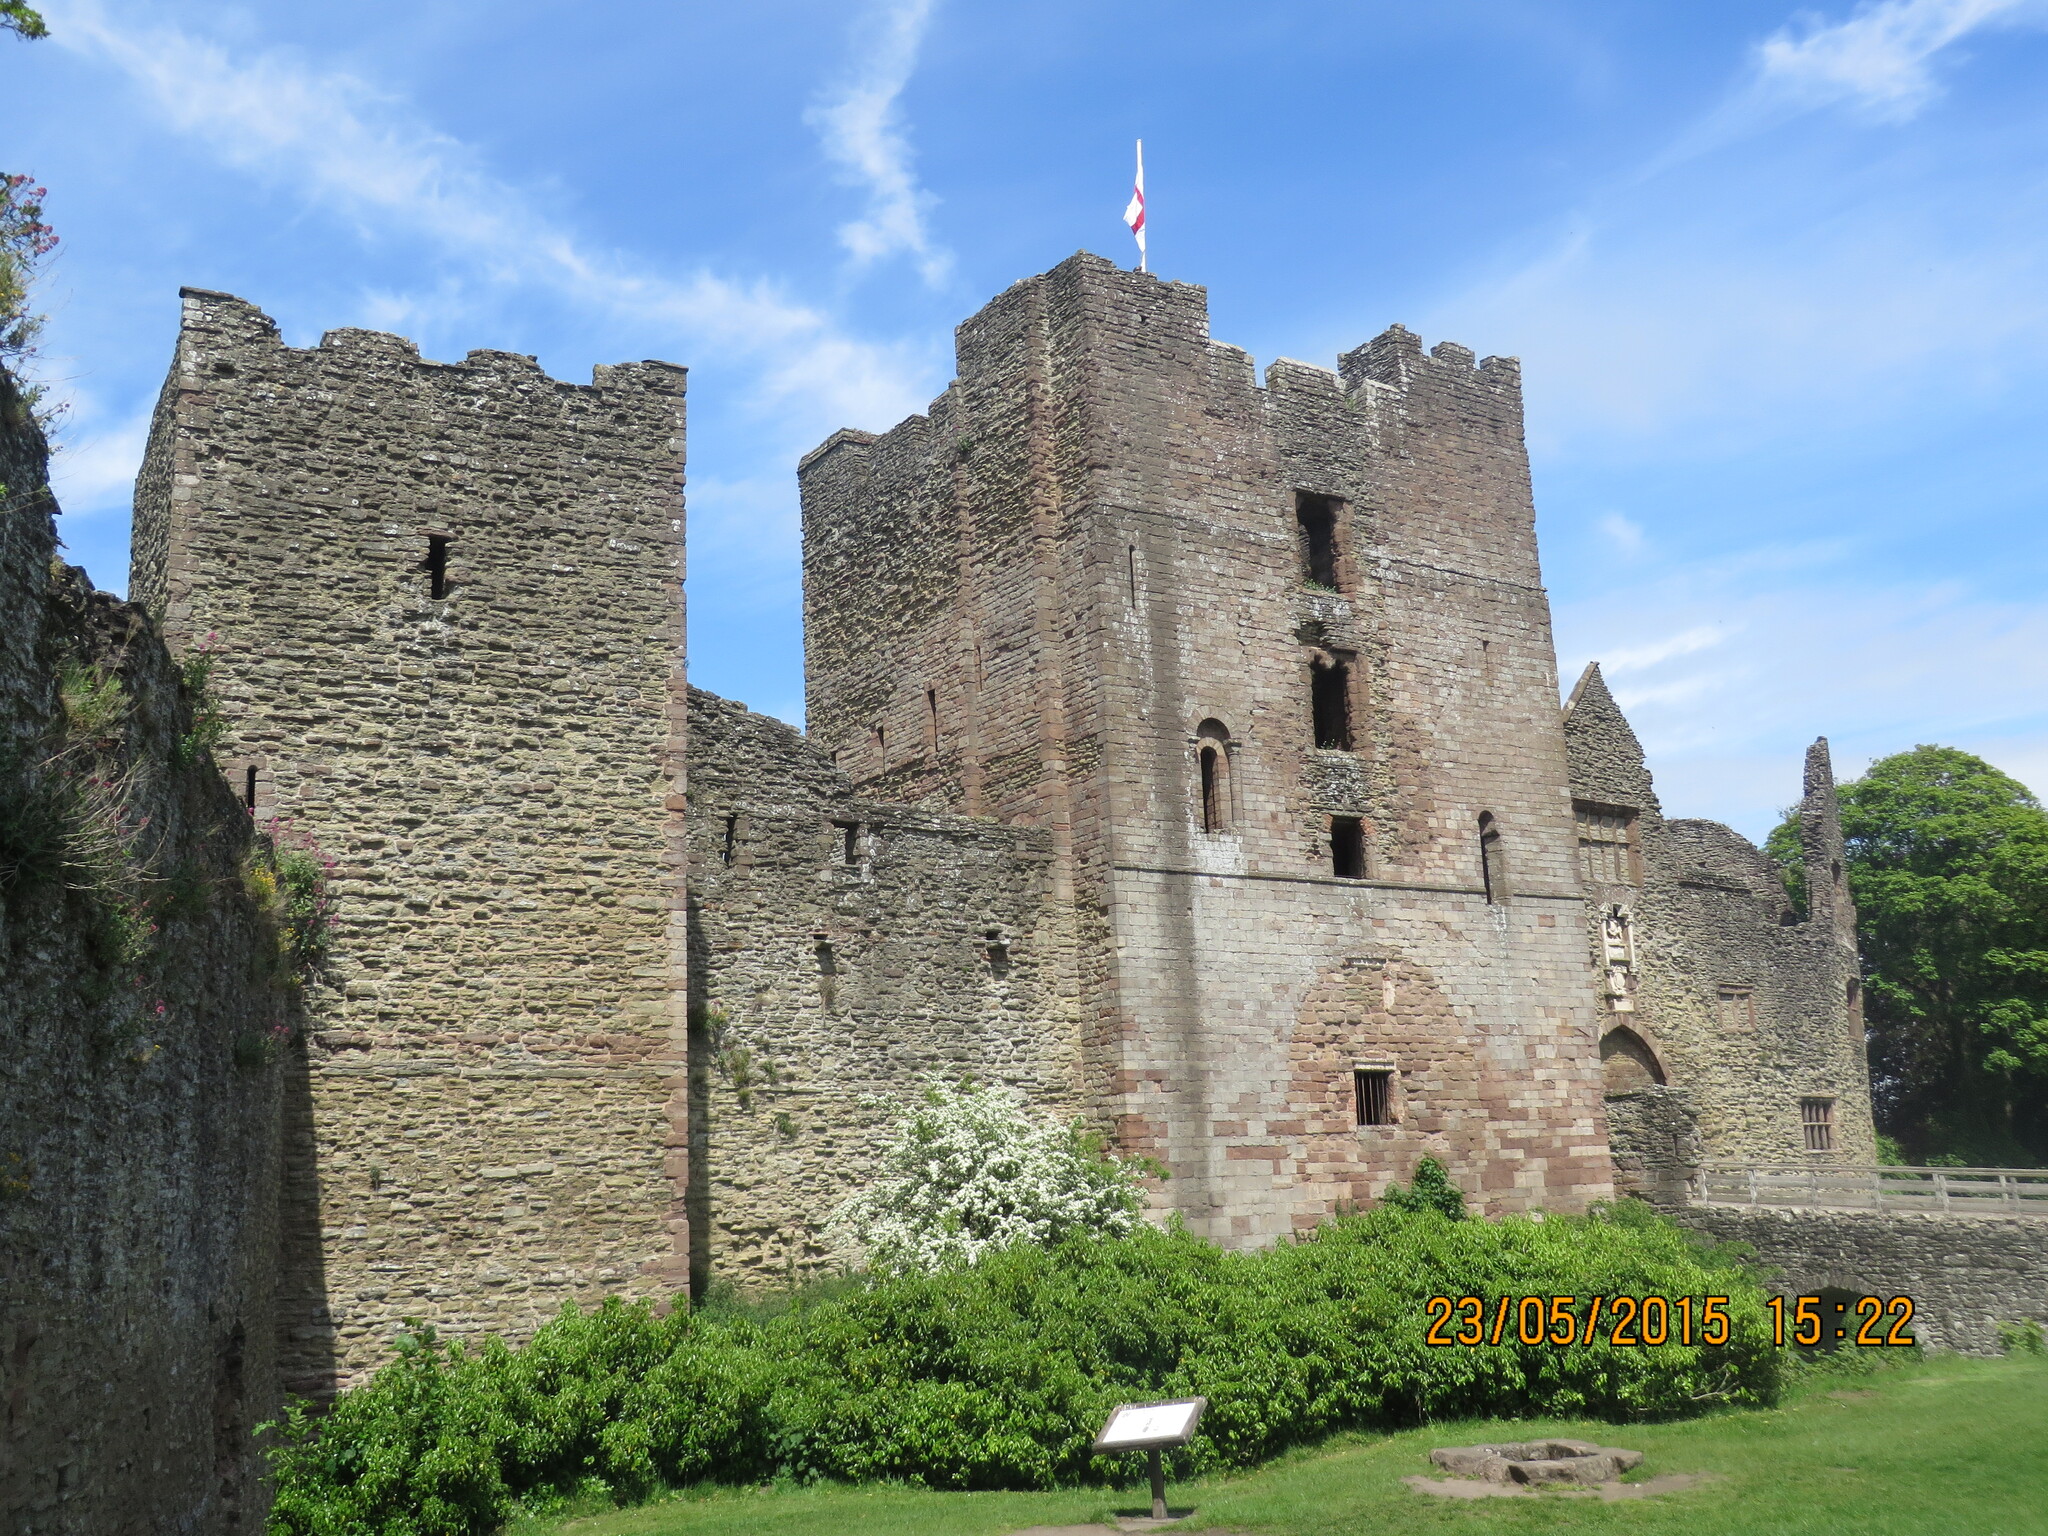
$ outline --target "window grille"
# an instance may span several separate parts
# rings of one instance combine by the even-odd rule
[[[1833,1150],[1832,1135],[1832,1115],[1834,1100],[1826,1098],[1802,1098],[1800,1104],[1805,1150],[1823,1152]]]
[[[1393,1124],[1391,1091],[1393,1074],[1392,1069],[1358,1069],[1353,1072],[1356,1123],[1361,1126],[1381,1126]]]

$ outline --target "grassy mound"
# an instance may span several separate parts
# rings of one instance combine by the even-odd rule
[[[315,1422],[294,1413],[280,1437],[274,1533],[306,1536],[482,1536],[510,1517],[520,1499],[606,1488],[623,1502],[699,1481],[892,1480],[950,1489],[1043,1489],[1127,1477],[1129,1460],[1092,1458],[1089,1441],[1117,1402],[1201,1393],[1211,1406],[1179,1472],[1242,1467],[1338,1429],[1453,1417],[1547,1414],[1622,1419],[1678,1418],[1717,1403],[1768,1403],[1780,1382],[1759,1290],[1730,1259],[1701,1251],[1685,1234],[1647,1215],[1456,1222],[1433,1212],[1384,1209],[1334,1222],[1300,1242],[1239,1254],[1175,1231],[1005,1250],[968,1269],[876,1279],[850,1293],[766,1318],[608,1302],[590,1314],[568,1308],[518,1351],[491,1342],[475,1355],[440,1346],[425,1332],[405,1340],[400,1359]],[[1511,1324],[1498,1345],[1438,1348],[1426,1343],[1428,1297],[1730,1296],[1727,1344],[1651,1347],[1522,1345]]]

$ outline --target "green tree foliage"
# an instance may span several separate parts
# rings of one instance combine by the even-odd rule
[[[2031,1165],[2048,1159],[2048,813],[2024,786],[1968,752],[1926,745],[1881,760],[1839,791],[1851,894],[1857,906],[1878,1123],[1909,1160]],[[1797,814],[1775,829],[1767,845],[1801,898]]]
[[[22,0],[0,0],[0,31],[10,31],[25,39],[39,39],[48,36],[47,28],[41,15]]]
[[[59,237],[42,218],[45,189],[22,174],[0,174],[0,370],[15,377],[22,404],[35,412],[43,395],[41,387],[18,379],[24,364],[35,356],[44,318],[32,311],[30,295],[37,263],[57,247]],[[38,418],[47,426],[48,417],[38,412]]]
[[[1090,1440],[1116,1403],[1201,1394],[1211,1401],[1197,1441],[1176,1456],[1181,1473],[1246,1466],[1339,1429],[1469,1415],[1592,1415],[1618,1420],[1679,1417],[1775,1399],[1780,1369],[1757,1284],[1730,1260],[1629,1201],[1610,1215],[1451,1221],[1435,1210],[1373,1209],[1269,1250],[1231,1253],[1185,1233],[1143,1226],[1124,1239],[1079,1234],[1051,1248],[1023,1240],[968,1265],[874,1277],[847,1293],[764,1317],[680,1306],[667,1317],[613,1299],[589,1314],[570,1306],[517,1351],[490,1341],[473,1354],[416,1333],[399,1358],[317,1420],[297,1411],[278,1432],[273,1536],[483,1536],[516,1511],[567,1494],[608,1493],[623,1502],[698,1482],[754,1483],[773,1478],[900,1481],[947,1489],[1034,1489],[1131,1480],[1139,1462],[1091,1455]],[[1431,1296],[1516,1297],[1606,1296],[1730,1296],[1731,1336],[1722,1346],[1613,1347],[1604,1328],[1591,1345],[1522,1344],[1512,1314],[1498,1343],[1440,1347],[1428,1343]]]

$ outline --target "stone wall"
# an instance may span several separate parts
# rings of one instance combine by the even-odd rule
[[[1608,822],[1585,830],[1589,952],[1606,973],[1603,1051],[1609,1092],[1623,1094],[1661,1083],[1684,1091],[1697,1114],[1701,1156],[1710,1159],[1872,1165],[1876,1154],[1860,1005],[1854,911],[1842,878],[1841,831],[1825,741],[1809,751],[1801,813],[1810,911],[1794,913],[1778,867],[1738,833],[1713,821],[1664,819],[1640,746],[1595,666],[1586,670],[1565,712],[1575,801]],[[1810,1150],[1802,1120],[1802,1101],[1824,1101],[1832,1113],[1828,1150]],[[1622,833],[1614,822],[1627,821],[1628,846],[1593,841]]]
[[[864,1182],[888,1126],[930,1077],[1004,1083],[1022,1090],[1037,1109],[1069,1115],[1080,1109],[1071,913],[1046,895],[1051,843],[1043,832],[854,796],[851,782],[793,728],[697,689],[690,692],[692,1078],[693,1289],[717,1279],[746,1288],[788,1282],[845,1260],[827,1248],[822,1229],[834,1206]]]
[[[1812,1295],[1831,1288],[1851,1295],[1910,1296],[1916,1305],[1911,1333],[1925,1346],[1974,1354],[1999,1353],[1998,1322],[2048,1322],[2048,1224],[2031,1217],[1966,1217],[1915,1213],[1799,1210],[1753,1210],[1696,1205],[1674,1214],[1683,1224],[1715,1237],[1751,1245],[1759,1262],[1781,1273],[1771,1288],[1781,1295]]]
[[[930,408],[881,436],[840,432],[804,461],[807,658],[811,731],[866,795],[991,815],[1049,836],[1053,896],[1075,901],[1082,1063],[1092,1109],[1128,1148],[1160,1156],[1174,1172],[1161,1199],[1224,1241],[1262,1242],[1379,1192],[1433,1152],[1492,1210],[1578,1205],[1610,1192],[1591,975],[1586,956],[1547,603],[1539,584],[1516,364],[1392,330],[1329,370],[1281,360],[1260,384],[1245,353],[1208,338],[1205,293],[1081,256],[1012,288],[958,328],[959,379]],[[1393,1124],[1359,1125],[1353,1089],[1357,1070],[1392,1072]],[[1307,564],[1297,515],[1307,495],[1335,519],[1327,569]],[[1334,676],[1350,740],[1319,741],[1311,700]],[[1356,870],[1332,843],[1360,823]],[[1494,878],[1481,870],[1483,828],[1496,830]]]
[[[193,698],[142,609],[92,590],[83,572],[58,563],[43,444],[12,385],[0,374],[0,866],[0,1525],[19,1536],[97,1536],[126,1531],[257,1532],[266,1506],[253,1427],[278,1409],[276,1279],[280,1261],[280,1126],[284,1101],[302,1085],[303,1062],[288,1044],[295,1013],[248,815],[208,760],[180,747],[194,729]]]
[[[286,348],[269,319],[238,298],[187,290],[181,335],[138,485],[133,593],[160,611],[174,652],[218,636],[217,684],[232,728],[222,764],[255,811],[310,833],[338,862],[334,965],[310,998],[313,1038],[295,1219],[320,1232],[319,1260],[286,1276],[292,1388],[318,1395],[376,1365],[404,1317],[421,1317],[456,1335],[524,1334],[570,1298],[671,1292],[685,1283],[685,927],[682,894],[682,370],[656,362],[600,368],[586,387],[551,380],[527,356],[485,351],[442,365],[393,335],[337,330],[312,349]]]

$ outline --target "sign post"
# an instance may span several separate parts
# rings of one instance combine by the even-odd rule
[[[1091,1447],[1096,1452],[1147,1450],[1152,1498],[1152,1518],[1164,1521],[1167,1517],[1162,1449],[1186,1444],[1192,1438],[1206,1405],[1206,1398],[1198,1397],[1189,1399],[1125,1405],[1116,1408]]]

